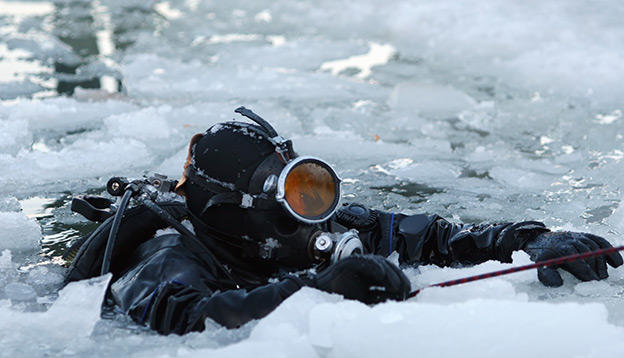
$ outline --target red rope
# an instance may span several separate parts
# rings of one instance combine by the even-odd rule
[[[624,250],[624,246],[620,246],[614,247],[565,256],[548,260],[540,261],[534,263],[502,270],[477,275],[430,285],[413,291],[409,294],[408,298],[414,297],[424,289],[430,287],[447,287],[489,278],[528,270],[536,268],[562,265],[562,264],[593,257],[601,256]]]

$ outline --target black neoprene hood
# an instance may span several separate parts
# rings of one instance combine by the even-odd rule
[[[275,153],[275,148],[266,138],[261,128],[255,125],[241,122],[227,122],[215,125],[208,130],[196,144],[191,153],[194,167],[207,176],[227,184],[233,184],[238,190],[249,192],[251,178],[254,172],[265,159]]]
[[[187,169],[188,181],[185,185],[187,194],[187,203],[190,211],[207,223],[212,222],[215,226],[214,216],[219,215],[223,208],[211,211],[212,215],[207,215],[205,206],[215,195],[225,192],[260,194],[267,177],[273,174],[279,174],[285,164],[281,162],[275,151],[275,146],[267,139],[268,135],[264,129],[256,125],[243,122],[225,122],[213,126],[206,131],[196,143],[191,146],[190,157],[190,164]],[[232,211],[231,205],[225,205],[230,207],[227,211]]]

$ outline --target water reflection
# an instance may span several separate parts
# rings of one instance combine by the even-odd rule
[[[0,68],[9,68],[9,74],[5,73],[4,80],[13,83],[18,80],[26,78],[42,87],[40,92],[36,89],[28,93],[34,96],[39,96],[46,91],[54,91],[53,95],[63,94],[72,95],[77,87],[89,89],[99,89],[109,92],[123,92],[122,78],[118,64],[123,52],[135,42],[139,33],[154,32],[156,19],[163,21],[154,13],[152,2],[148,1],[138,5],[129,4],[112,10],[98,1],[75,0],[52,2],[33,2],[13,1],[9,2],[0,0],[0,22],[5,38],[11,45],[0,58]],[[38,66],[5,66],[6,62],[19,54],[20,62],[38,64]],[[26,94],[17,93],[8,97],[12,98]]]
[[[41,227],[42,231],[41,246],[41,255],[51,258],[60,258],[73,241],[95,229],[99,224],[84,219],[80,216],[74,215],[70,210],[70,205],[73,195],[69,193],[64,193],[59,197],[45,197],[37,196],[20,200],[20,205],[24,214],[30,218],[36,219]],[[88,191],[99,193],[99,189]]]
[[[54,28],[53,33],[60,41],[70,46],[75,54],[79,56],[80,61],[73,61],[62,58],[54,61],[54,69],[57,74],[68,74],[77,75],[77,69],[89,62],[91,56],[96,56],[100,53],[97,38],[95,31],[92,4],[78,1],[63,3],[55,3],[54,6],[53,24]],[[71,95],[78,86],[89,89],[97,88],[101,88],[100,79],[96,77],[80,80],[78,76],[62,76],[57,76],[58,80],[56,88],[58,93]]]

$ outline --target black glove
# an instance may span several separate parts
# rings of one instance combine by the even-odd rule
[[[605,239],[598,236],[586,233],[564,232],[545,232],[526,242],[523,250],[528,253],[533,261],[540,261],[602,249],[610,248],[613,246]],[[580,280],[584,281],[604,279],[608,277],[606,262],[613,267],[622,266],[623,260],[619,252],[615,252],[608,255],[588,258],[563,264],[560,267],[573,275]],[[543,267],[538,269],[538,278],[545,286],[557,287],[563,284],[562,278],[555,267]]]
[[[367,304],[379,303],[389,299],[396,300],[405,300],[409,294],[411,287],[409,280],[400,269],[380,256],[368,255],[353,255],[339,261],[318,274],[306,280],[306,284],[324,291],[343,295],[345,298],[357,300]]]

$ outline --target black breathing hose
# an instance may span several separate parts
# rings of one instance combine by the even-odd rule
[[[142,203],[151,211],[180,233],[181,234],[189,238],[194,243],[199,246],[203,248],[203,245],[196,235],[167,212],[155,203],[148,198],[143,198]],[[221,264],[217,257],[213,255],[210,251],[206,250],[204,251],[209,254],[212,259],[223,272],[227,277],[234,281],[234,279],[231,274],[228,270],[224,268],[225,266]]]
[[[124,214],[129,201],[134,192],[133,189],[133,185],[129,185],[126,189],[122,198],[119,206],[115,214],[110,232],[106,246],[101,269],[101,275],[109,274],[110,267],[110,263],[114,247],[117,234]]]
[[[141,201],[147,208],[162,219],[180,233],[192,239],[197,239],[195,235],[187,228],[178,221],[172,216],[149,199],[145,199]]]

